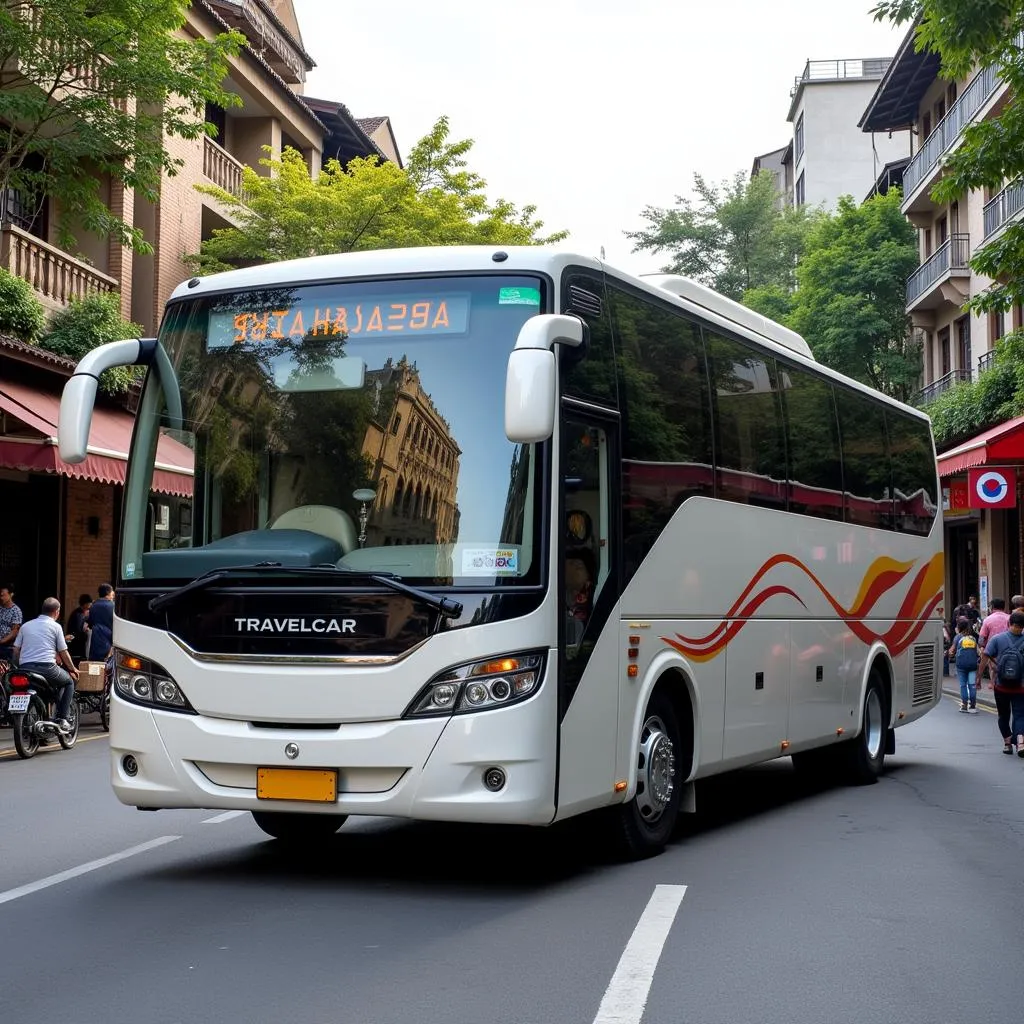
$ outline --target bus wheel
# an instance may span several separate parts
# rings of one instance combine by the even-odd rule
[[[287,842],[313,841],[326,838],[337,832],[347,819],[347,815],[329,815],[252,811],[252,816],[257,826],[271,837]]]
[[[883,772],[889,727],[888,726],[883,681],[877,669],[872,669],[866,690],[860,734],[845,745],[845,761],[843,773],[847,782],[862,785],[875,783]]]
[[[655,691],[648,704],[641,729],[636,771],[636,794],[628,803],[611,808],[612,833],[618,853],[629,859],[639,859],[661,852],[676,826],[682,794],[678,760],[682,746],[678,719],[671,703],[662,693]]]

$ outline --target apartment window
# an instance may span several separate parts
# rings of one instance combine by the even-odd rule
[[[803,154],[804,150],[804,116],[801,112],[796,122],[794,134],[794,138],[795,160],[798,162]]]
[[[925,112],[922,117],[921,137],[923,142],[931,133],[931,113]]]
[[[803,206],[805,202],[805,174],[802,172],[797,179],[795,193],[795,206]]]
[[[225,109],[210,102],[206,103],[204,118],[206,122],[214,126],[216,130],[212,137],[215,142],[223,147],[226,145],[226,114]]]
[[[956,322],[958,357],[958,367],[963,370],[968,370],[972,367],[971,354],[970,316],[962,318]]]
[[[936,223],[936,235],[938,244],[940,245],[946,241],[948,237],[948,218],[944,214]]]
[[[1020,330],[1024,325],[1024,305],[1020,304],[1016,304],[1013,308],[1012,317],[1012,326],[1013,330]]]
[[[938,101],[935,106],[935,120],[936,124],[944,118],[946,111],[946,103],[944,98]]]
[[[924,259],[929,258],[932,254],[933,250],[932,243],[932,229],[925,229],[923,233],[924,237]]]
[[[1003,310],[994,311],[989,314],[989,328],[990,348],[994,347],[996,342],[1002,338],[1006,332],[1005,329],[1005,314]]]
[[[948,85],[946,98],[947,108],[951,108],[957,99],[958,91],[956,82],[952,82]]]
[[[946,327],[938,332],[940,359],[941,376],[945,377],[951,370],[951,347],[950,328]]]

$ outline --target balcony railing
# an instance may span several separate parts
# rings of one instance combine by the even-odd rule
[[[958,384],[962,382],[971,380],[971,370],[967,368],[957,368],[950,371],[921,390],[917,397],[917,404],[923,406],[933,401],[943,393]]]
[[[988,238],[1012,219],[1024,208],[1024,179],[1018,179],[1007,186],[986,204],[983,211],[984,221],[984,240]]]
[[[993,349],[978,357],[978,361],[977,374],[980,375],[990,369],[995,363],[996,350]]]
[[[955,270],[967,271],[970,254],[969,235],[957,233],[950,236],[936,250],[907,280],[906,293],[906,301],[908,306],[923,295],[942,278]]]
[[[935,127],[908,165],[904,173],[904,196],[909,197],[938,163],[941,158],[955,143],[964,129],[973,119],[999,85],[996,66],[987,66],[979,72]]]
[[[11,224],[5,224],[0,231],[0,266],[13,275],[28,282],[37,293],[52,306],[66,305],[73,299],[80,299],[93,292],[110,292],[118,289],[118,281],[36,237]]]
[[[808,60],[802,74],[795,78],[792,93],[803,83],[813,81],[834,81],[850,79],[878,79],[882,78],[891,62],[891,58],[859,58],[855,59],[825,60]]]
[[[206,177],[216,185],[236,196],[241,194],[243,165],[209,137],[204,137],[204,146],[203,171]]]

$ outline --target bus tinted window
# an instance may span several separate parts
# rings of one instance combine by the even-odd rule
[[[892,529],[891,473],[884,406],[855,391],[839,388],[836,393],[843,457],[843,470],[845,493],[845,518],[847,522],[877,528]]]
[[[786,508],[786,465],[781,405],[777,391],[774,361],[735,341],[706,331],[707,350],[715,397],[716,416],[715,427],[716,480],[717,496],[729,500],[782,509]]]
[[[844,503],[841,452],[832,386],[824,379],[795,367],[779,365],[779,381],[785,404],[789,466],[789,511],[827,519],[842,520]]]
[[[891,454],[895,523],[896,530],[922,535],[928,535],[937,510],[937,492],[936,465],[929,426],[925,421],[910,417],[890,409],[885,409]]]
[[[690,496],[713,494],[710,403],[704,353],[699,328],[687,319],[649,301],[617,289],[610,289],[624,407],[623,412],[623,496],[626,575],[630,577],[678,507]]]
[[[589,342],[585,356],[582,360],[578,351],[566,346],[560,347],[562,394],[615,407],[619,404],[615,368],[615,358],[609,310],[602,278],[596,274],[576,271],[566,274],[563,282],[562,309],[568,308],[573,289],[582,289],[602,301],[601,315],[574,313],[587,323],[589,330]]]

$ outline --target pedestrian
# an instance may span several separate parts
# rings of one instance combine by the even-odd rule
[[[991,600],[991,613],[983,620],[979,634],[980,647],[983,652],[989,640],[995,636],[1007,630],[1009,621],[1009,615],[1005,610],[1005,602],[1003,598],[996,597]],[[988,660],[982,652],[978,672],[978,682],[979,688],[989,668]]]
[[[949,649],[952,642],[952,638],[948,625],[943,623],[943,676],[948,677],[950,673],[949,671],[950,665]]]
[[[966,603],[960,605],[954,609],[952,620],[953,629],[956,630],[956,625],[960,618],[967,617],[973,630],[977,630],[977,624],[981,618],[981,613],[977,606],[977,597],[974,595],[970,595]]]
[[[0,660],[10,663],[13,657],[14,643],[23,622],[23,615],[19,606],[14,603],[14,587],[9,585],[0,587]]]
[[[105,583],[98,586],[98,599],[92,603],[89,612],[89,638],[87,656],[90,661],[105,661],[111,651],[114,614],[113,589],[110,584]]]
[[[1013,754],[1015,746],[1018,756],[1024,758],[1024,635],[1024,612],[1015,611],[1010,615],[1008,630],[992,638],[985,647],[985,654],[995,668],[994,688],[997,713],[997,723],[1003,742],[1003,753]]]
[[[74,695],[74,682],[78,677],[78,672],[69,656],[64,632],[57,621],[60,611],[60,603],[55,597],[44,599],[40,615],[26,624],[19,632],[15,642],[19,655],[19,667],[27,672],[32,672],[42,676],[59,689],[58,704],[54,721],[61,732],[68,733],[71,727],[68,720]]]
[[[90,594],[81,594],[78,600],[78,605],[68,618],[66,629],[69,653],[75,663],[85,659],[88,636],[88,620],[92,598]]]
[[[971,627],[970,621],[964,616],[957,621],[957,633],[949,650],[949,656],[957,671],[960,687],[962,713],[977,714],[976,699],[976,679],[979,663],[978,642]]]

